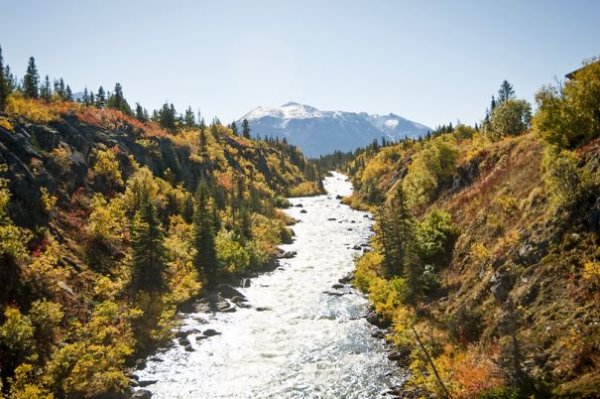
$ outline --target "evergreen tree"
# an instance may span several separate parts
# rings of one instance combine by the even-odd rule
[[[146,194],[142,198],[139,209],[136,213],[132,225],[132,244],[133,252],[132,257],[133,271],[132,286],[135,291],[142,290],[150,292],[155,292],[163,290],[165,286],[163,275],[165,264],[164,234],[154,205]]]
[[[138,103],[136,103],[135,112],[135,117],[142,122],[144,122],[148,121],[149,117],[148,115],[148,111],[144,108]]]
[[[9,65],[6,65],[6,66],[4,70],[4,76],[7,84],[8,90],[8,94],[12,93],[17,87],[17,80],[15,76],[12,73]]]
[[[175,122],[176,118],[176,112],[173,104],[164,103],[162,107],[157,113],[159,125],[165,129],[174,130],[176,126]]]
[[[505,79],[502,83],[500,88],[498,92],[498,103],[502,103],[508,100],[516,98],[515,97],[515,92],[513,86],[506,80]]]
[[[239,134],[237,126],[235,122],[236,121],[233,121],[230,126],[232,131],[235,136],[238,136]]]
[[[49,77],[50,76],[46,75],[43,83],[40,89],[40,97],[48,103],[51,99],[52,91],[50,83]]]
[[[87,106],[89,105],[90,101],[89,94],[89,90],[88,92],[87,86],[85,86],[82,98],[82,103]]]
[[[249,139],[251,138],[250,134],[251,130],[248,122],[245,118],[242,122],[242,134],[245,138]]]
[[[91,92],[90,90],[89,95],[89,105],[95,105],[95,96],[92,90]]]
[[[66,93],[65,84],[63,78],[60,78],[60,80],[55,80],[54,83],[54,91],[59,97],[59,98],[64,100],[66,97]]]
[[[196,124],[195,115],[191,107],[188,107],[185,112],[184,119],[183,117],[183,122],[184,126],[188,128],[192,128],[196,126]]]
[[[26,73],[23,79],[23,93],[25,97],[29,98],[33,98],[37,99],[39,96],[39,76],[35,62],[34,57],[30,57]]]
[[[211,280],[218,268],[218,262],[215,247],[215,238],[213,214],[213,210],[210,204],[210,200],[205,182],[201,179],[196,195],[196,205],[193,218],[194,246],[197,252],[194,261],[195,268]]]
[[[495,97],[492,95],[490,106],[490,115],[493,112],[497,105]]]
[[[127,115],[132,115],[132,111],[131,108],[124,97],[121,84],[117,82],[115,85],[115,89],[114,94],[110,95],[107,102],[107,107],[110,108],[116,109],[122,112]]]
[[[5,73],[10,71],[6,65],[6,71],[3,62],[2,49],[0,46],[0,112],[5,108],[7,98],[11,91],[11,84],[9,80],[11,78]]]
[[[97,92],[95,104],[97,108],[104,108],[106,105],[106,95],[105,91],[102,86],[100,86]]]
[[[67,85],[65,91],[64,99],[68,101],[73,101],[73,94],[71,89],[69,85]]]

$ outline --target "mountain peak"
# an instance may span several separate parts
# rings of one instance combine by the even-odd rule
[[[408,137],[417,137],[425,135],[429,128],[391,113],[387,115],[377,115],[364,112],[322,111],[311,106],[292,101],[277,107],[258,106],[240,119],[247,119],[254,133],[261,136],[285,138],[291,143],[299,146],[307,156],[314,157],[330,153],[336,150],[351,151],[369,144],[375,139],[379,140],[383,137],[392,141]]]

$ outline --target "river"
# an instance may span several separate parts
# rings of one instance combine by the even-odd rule
[[[389,359],[382,341],[371,336],[375,328],[365,321],[368,305],[366,298],[350,287],[331,288],[344,276],[353,270],[353,257],[361,251],[354,246],[366,243],[370,235],[371,220],[366,213],[353,210],[343,204],[335,197],[351,194],[352,186],[342,174],[334,173],[323,182],[328,195],[291,199],[293,206],[285,211],[299,221],[293,228],[297,236],[292,244],[280,246],[284,251],[297,251],[297,257],[281,260],[281,268],[252,279],[249,288],[238,288],[248,300],[249,308],[238,308],[233,313],[194,313],[185,315],[181,329],[185,331],[203,331],[213,329],[222,333],[197,342],[193,332],[188,336],[194,350],[188,351],[178,344],[148,360],[146,368],[136,373],[140,380],[158,380],[146,388],[152,392],[154,398],[278,398],[378,398],[387,387],[400,383],[401,373]]]

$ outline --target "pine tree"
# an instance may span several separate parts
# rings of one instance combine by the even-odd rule
[[[65,90],[65,94],[64,99],[67,101],[73,101],[73,94],[71,89],[69,85],[67,85]]]
[[[498,103],[502,103],[508,100],[516,98],[515,97],[515,92],[513,86],[506,80],[505,79],[502,83],[500,88],[498,92]]]
[[[46,75],[43,83],[40,89],[40,97],[48,103],[51,99],[52,91],[50,83],[49,77],[50,76]]]
[[[30,57],[26,73],[23,79],[23,93],[25,97],[37,99],[39,96],[39,76],[35,62],[34,57]]]
[[[199,137],[199,155],[203,164],[207,164],[209,160],[208,144],[207,139],[206,133],[206,129],[201,127]]]
[[[165,286],[163,274],[165,266],[164,234],[154,205],[146,194],[142,199],[139,210],[136,212],[132,226],[132,244],[133,252],[132,257],[133,271],[132,286],[135,291],[142,290],[150,292],[155,292],[163,290]]]
[[[237,136],[239,135],[238,129],[236,124],[234,120],[233,122],[232,122],[230,127],[234,135]]]
[[[106,95],[105,91],[102,86],[100,86],[97,92],[95,104],[97,108],[104,108],[106,105]]]
[[[142,122],[146,122],[149,119],[147,110],[144,108],[138,103],[136,103],[135,110],[135,117]]]
[[[188,128],[192,128],[196,126],[196,124],[195,115],[191,107],[188,107],[185,112],[184,119],[183,117],[183,122],[184,126]]]
[[[251,137],[250,133],[251,131],[248,120],[246,119],[245,118],[242,122],[242,134],[244,138],[250,139]]]
[[[114,94],[110,95],[107,101],[107,107],[110,108],[116,109],[122,112],[127,115],[133,115],[131,108],[124,97],[122,88],[121,84],[117,82],[115,85],[115,89]]]
[[[11,84],[9,80],[11,78],[5,72],[9,72],[8,65],[6,71],[3,62],[2,49],[0,46],[0,112],[5,108],[7,98],[11,91]]]
[[[59,97],[59,98],[64,100],[66,97],[66,91],[64,81],[61,77],[59,81],[55,80],[54,83],[54,91]]]
[[[85,86],[82,98],[82,103],[87,106],[88,106],[90,102],[89,93],[87,86]]]
[[[490,106],[490,114],[493,113],[494,109],[496,108],[497,104],[495,97],[492,95]]]
[[[214,226],[215,224],[213,210],[210,204],[210,200],[205,182],[201,179],[196,195],[196,204],[193,217],[194,245],[197,251],[194,260],[194,264],[197,270],[202,273],[210,279],[214,276],[218,267],[218,262],[215,247],[215,237]]]
[[[157,113],[159,125],[165,129],[174,130],[176,126],[175,121],[176,117],[176,113],[175,108],[173,104],[164,103],[161,109]]]

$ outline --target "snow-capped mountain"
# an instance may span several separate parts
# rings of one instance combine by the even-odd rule
[[[413,138],[425,135],[430,129],[426,126],[406,119],[394,114],[384,115],[335,111],[322,111],[310,106],[293,102],[289,102],[277,108],[259,106],[240,118],[238,125],[244,119],[248,119],[253,136],[286,138],[288,142],[299,146],[308,157],[315,157],[331,153],[336,150],[351,151],[369,144],[375,139],[398,140],[407,137]]]

